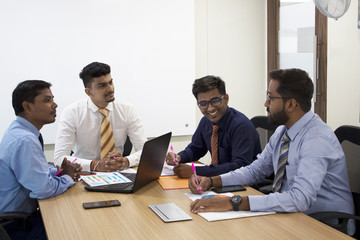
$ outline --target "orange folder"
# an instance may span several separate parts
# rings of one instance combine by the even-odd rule
[[[183,179],[179,178],[176,176],[162,176],[156,180],[160,183],[160,184],[164,190],[181,189],[187,189],[188,187],[188,179]]]

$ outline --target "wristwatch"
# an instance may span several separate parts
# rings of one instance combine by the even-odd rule
[[[230,199],[231,205],[232,203],[233,209],[234,211],[238,211],[239,209],[239,205],[241,204],[242,200],[241,196],[237,195],[233,195]]]

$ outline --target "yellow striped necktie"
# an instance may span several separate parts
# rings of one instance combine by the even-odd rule
[[[107,116],[107,110],[105,109],[100,109],[98,110],[104,117],[104,118],[101,125],[101,137],[100,141],[101,145],[101,160],[107,156],[109,152],[115,152],[115,145],[113,133],[112,128]]]

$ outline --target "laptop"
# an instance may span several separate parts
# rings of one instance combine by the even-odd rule
[[[145,142],[137,170],[137,174],[131,173],[121,173],[125,176],[133,182],[122,183],[99,186],[85,186],[85,189],[89,191],[103,192],[122,193],[132,193],[138,190],[144,186],[160,177],[163,167],[170,140],[172,133],[171,132]]]

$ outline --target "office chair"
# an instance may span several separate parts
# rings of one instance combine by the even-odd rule
[[[130,155],[130,154],[132,150],[132,144],[129,138],[129,136],[127,136],[126,143],[125,141],[123,152],[123,157]]]
[[[278,126],[278,125],[269,122],[267,116],[255,116],[250,120],[253,124],[259,134],[261,147],[262,149],[263,150],[268,141]],[[256,189],[265,194],[269,194],[272,190],[272,183],[274,178],[274,174],[273,174],[268,177],[262,182],[258,183],[252,187]]]
[[[321,212],[310,214],[310,216],[320,221],[332,219],[338,219],[338,224],[333,224],[325,223],[328,225],[342,232],[347,233],[347,224],[350,219],[355,219],[356,223],[356,231],[353,237],[360,240],[360,184],[358,176],[360,173],[360,127],[345,125],[341,126],[335,130],[335,134],[342,146],[346,159],[350,185],[354,202],[355,210],[355,215],[345,213],[337,212]]]
[[[250,120],[259,133],[261,146],[262,150],[263,150],[269,139],[272,135],[278,126],[274,124],[269,122],[267,116],[255,116]]]
[[[5,240],[10,240],[10,238],[8,234],[4,228],[7,225],[13,222],[21,220],[25,220],[29,215],[28,213],[19,211],[15,211],[11,212],[4,212],[0,213],[0,239]]]

